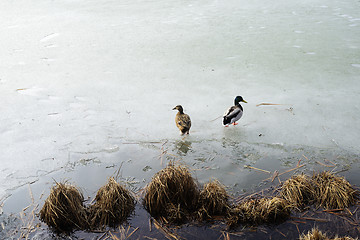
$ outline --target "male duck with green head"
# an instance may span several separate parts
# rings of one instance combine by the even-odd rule
[[[226,127],[230,125],[230,124],[237,125],[236,121],[237,121],[242,117],[243,113],[243,109],[239,102],[241,102],[248,103],[241,97],[243,96],[236,96],[235,100],[234,101],[234,106],[232,106],[226,111],[224,116],[223,117],[223,125],[227,126]]]

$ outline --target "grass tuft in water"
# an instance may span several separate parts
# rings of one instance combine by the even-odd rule
[[[51,188],[50,195],[45,201],[44,205],[40,211],[40,219],[53,229],[58,232],[67,232],[71,231],[76,228],[83,229],[88,227],[87,217],[85,209],[83,204],[84,198],[81,192],[74,186],[68,183],[56,183],[56,185]]]
[[[170,164],[168,166],[157,173],[153,176],[152,180],[145,189],[145,195],[143,203],[147,211],[154,217],[164,217],[168,220],[174,222],[182,222],[185,220],[185,216],[196,210],[199,197],[199,191],[196,183],[189,171],[185,166]]]
[[[358,193],[344,177],[338,176],[326,171],[312,175],[312,180],[314,184],[315,189],[314,194],[314,198],[317,204],[318,205],[326,209],[342,209],[351,205],[355,204],[358,198]]]
[[[212,219],[215,216],[226,216],[230,208],[228,201],[229,197],[228,193],[226,191],[225,186],[220,183],[218,180],[213,180],[206,184],[205,184],[203,188],[200,193],[199,203],[200,207],[197,214],[200,220]]]
[[[316,228],[314,228],[306,234],[303,233],[300,237],[299,239],[302,240],[326,240],[330,239],[326,236],[326,234],[321,232],[321,231]]]
[[[323,233],[315,227],[316,228],[314,228],[306,234],[303,233],[299,238],[299,240],[355,240],[354,238],[346,236],[344,237],[340,237],[336,236],[335,238],[331,238],[327,237],[326,233]],[[357,237],[356,239],[358,239]]]
[[[110,177],[106,185],[102,186],[98,191],[95,198],[95,203],[89,207],[89,220],[91,229],[101,228],[105,226],[113,227],[121,223],[126,220],[133,211],[135,207],[135,200],[130,191],[120,184],[112,177]]]
[[[300,174],[298,175],[292,176],[291,178],[285,181],[281,188],[280,193],[280,197],[284,199],[290,203],[295,207],[299,209],[303,209],[306,205],[311,204],[313,198],[314,192],[314,188],[310,177],[304,174]]]
[[[286,200],[276,197],[271,198],[249,199],[238,204],[231,210],[229,218],[227,220],[227,224],[229,228],[234,228],[240,224],[251,225],[258,225],[266,223],[271,224],[282,222],[287,220],[290,216],[290,210],[292,207]]]

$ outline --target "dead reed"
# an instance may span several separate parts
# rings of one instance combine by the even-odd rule
[[[218,180],[213,180],[206,184],[205,184],[203,188],[200,193],[199,202],[200,207],[197,213],[198,217],[202,220],[214,218],[212,217],[216,216],[223,216],[227,215],[228,211],[229,211],[230,207],[228,202],[229,196],[226,191],[225,186],[220,183]]]
[[[316,228],[314,228],[306,234],[303,233],[299,238],[299,240],[356,240],[359,238],[354,239],[354,238],[348,236],[342,237],[340,237],[336,236],[335,238],[331,238],[327,237],[326,233],[323,233],[315,227]]]
[[[271,198],[249,199],[243,202],[241,202],[237,205],[231,210],[229,218],[227,220],[227,224],[229,228],[233,228],[240,224],[251,225],[268,224],[272,224],[281,222],[286,221],[290,216],[290,212],[291,206],[286,200],[276,197]]]
[[[329,240],[329,239],[324,232],[323,234],[320,230],[316,229],[318,228],[314,228],[306,234],[303,233],[299,238],[299,240]]]
[[[95,203],[89,207],[89,221],[91,229],[101,228],[105,226],[113,227],[117,225],[126,220],[135,208],[135,200],[130,191],[121,185],[112,177],[110,177],[106,185],[102,186],[98,191],[95,198]]]
[[[351,237],[347,236],[343,237],[339,237],[337,236],[333,239],[330,240],[358,240],[358,238],[355,238],[355,239]]]
[[[313,184],[311,182],[311,178],[304,174],[301,174],[293,176],[292,177],[284,182],[281,188],[280,193],[280,197],[284,199],[294,206],[295,207],[299,209],[304,208],[306,205],[311,204],[313,198],[314,192]]]
[[[71,231],[76,228],[83,229],[88,227],[86,216],[86,212],[83,204],[84,198],[81,192],[74,186],[70,184],[65,182],[66,183],[56,183],[56,185],[51,188],[50,195],[45,201],[44,205],[40,211],[40,219],[44,222],[49,226],[54,228],[55,231],[62,232],[67,232]]]
[[[152,216],[157,217],[161,216],[176,222],[181,222],[184,216],[196,210],[199,196],[199,191],[196,183],[186,167],[179,165],[175,165],[171,163],[165,168],[160,171],[153,176],[152,180],[145,189],[144,205],[147,210]],[[173,218],[173,216],[178,216],[182,218]]]
[[[312,175],[312,180],[315,186],[314,197],[318,205],[326,209],[342,209],[351,205],[355,204],[358,198],[358,193],[344,177],[338,176],[326,171]]]
[[[176,205],[172,203],[170,203],[166,205],[165,210],[166,208],[165,215],[166,216],[164,216],[168,222],[174,223],[176,224],[180,224],[184,222],[188,219],[189,215],[189,212],[183,209],[180,204]]]

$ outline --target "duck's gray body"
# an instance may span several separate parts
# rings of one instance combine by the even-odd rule
[[[223,117],[223,124],[225,125],[232,124],[239,120],[242,117],[243,113],[243,109],[241,105],[237,105],[239,106],[233,106],[228,109],[225,113]]]

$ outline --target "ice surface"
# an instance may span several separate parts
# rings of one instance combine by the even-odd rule
[[[41,176],[94,157],[102,162],[117,163],[120,158],[131,160],[134,168],[154,167],[158,149],[149,158],[143,145],[134,148],[124,147],[124,143],[155,142],[169,141],[172,150],[189,157],[185,160],[191,165],[202,162],[220,170],[213,173],[226,184],[233,182],[232,175],[221,175],[231,170],[234,161],[257,162],[266,153],[276,158],[285,152],[294,158],[293,152],[300,147],[305,152],[316,152],[325,149],[333,153],[359,154],[360,52],[359,3],[355,1],[323,0],[287,1],[241,1],[237,0],[221,1],[142,1],[64,0],[60,1],[40,0],[1,0],[0,5],[0,91],[1,95],[0,158],[0,200],[18,186],[37,180]],[[219,117],[231,105],[236,95],[242,95],[249,103],[244,105],[244,114],[237,127],[223,128]],[[175,112],[170,109],[181,103],[194,124],[187,140],[191,150],[186,151],[174,123]],[[248,172],[242,170],[235,179],[245,185],[252,179]],[[154,172],[147,174],[142,170],[137,178],[149,178]],[[206,179],[212,177],[199,173],[199,178]],[[256,106],[261,103],[280,104]]]

